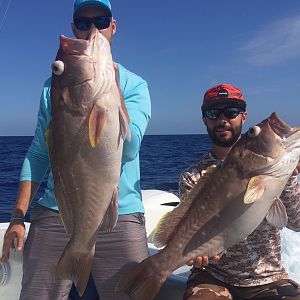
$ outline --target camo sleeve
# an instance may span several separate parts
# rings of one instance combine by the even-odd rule
[[[178,191],[179,197],[182,201],[185,197],[201,177],[206,169],[210,166],[216,164],[220,163],[220,161],[213,157],[213,155],[209,152],[208,152],[201,157],[199,161],[193,164],[182,172],[179,178],[179,187]]]
[[[300,186],[297,179],[297,176],[292,176],[289,180],[281,196],[281,198],[286,208],[288,217],[288,222],[287,227],[292,230],[296,231],[300,231]]]
[[[194,173],[188,170],[186,170],[180,175],[179,182],[179,198],[182,200],[188,193],[200,178],[200,173],[198,172],[194,172]]]

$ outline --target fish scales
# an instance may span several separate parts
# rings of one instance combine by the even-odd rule
[[[273,227],[282,228],[287,225],[287,215],[284,206],[279,198],[289,178],[296,167],[300,156],[300,127],[292,128],[279,118],[277,114],[273,113],[265,120],[249,129],[234,146],[220,166],[213,168],[208,168],[206,173],[199,180],[190,192],[174,210],[166,214],[159,223],[153,237],[154,242],[158,247],[165,246],[157,254],[150,257],[141,262],[125,275],[117,285],[116,290],[125,292],[134,300],[142,299],[147,300],[153,299],[170,273],[183,264],[197,256],[213,256],[240,242],[255,230],[265,218]]]
[[[54,181],[54,191],[61,217],[67,231],[70,235],[70,239],[55,269],[55,280],[73,280],[80,295],[84,292],[89,277],[95,249],[96,236],[98,231],[111,231],[116,224],[118,212],[117,213],[118,184],[120,175],[123,141],[129,134],[128,122],[122,109],[121,96],[115,78],[117,69],[113,62],[109,42],[95,27],[87,40],[71,39],[62,36],[60,42],[60,48],[53,66],[53,73],[51,85],[51,110],[52,118],[48,131],[48,145],[51,165]]]

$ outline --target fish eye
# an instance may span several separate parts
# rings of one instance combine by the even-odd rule
[[[258,136],[261,130],[262,129],[258,126],[253,126],[249,128],[248,132],[248,136],[250,137],[254,137]]]
[[[62,61],[58,60],[54,62],[51,67],[52,68],[52,72],[56,75],[61,76],[59,75],[63,74],[64,70],[64,63]]]

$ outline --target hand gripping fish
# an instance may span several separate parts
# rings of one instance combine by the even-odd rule
[[[270,117],[249,129],[234,146],[220,167],[209,168],[206,173],[177,207],[162,218],[157,227],[153,239],[156,246],[164,248],[155,255],[148,258],[136,266],[124,276],[115,289],[128,293],[135,300],[148,300],[153,299],[166,279],[172,271],[198,256],[205,256],[212,257],[241,241],[254,231],[265,217],[270,224],[281,229],[287,224],[287,214],[283,204],[279,198],[289,178],[296,167],[300,156],[300,128],[292,128],[283,122],[274,112]]]
[[[96,28],[91,32],[88,40],[72,39],[61,36],[59,48],[56,59],[52,66],[53,73],[51,85],[51,109],[52,119],[47,132],[47,140],[54,182],[54,191],[63,223],[70,239],[55,269],[55,280],[69,279],[73,280],[81,296],[84,292],[90,273],[92,260],[94,255],[97,231],[111,231],[117,222],[118,212],[118,183],[120,174],[123,140],[130,137],[127,117],[122,108],[123,99],[116,83],[116,75],[109,42]]]

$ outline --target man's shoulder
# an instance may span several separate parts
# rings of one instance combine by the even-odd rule
[[[51,87],[51,83],[52,77],[51,76],[45,80],[44,85],[45,88],[50,88]]]
[[[203,154],[198,161],[195,162],[183,171],[182,174],[187,173],[193,174],[198,173],[202,173],[200,172],[206,169],[210,166],[218,163],[218,160],[212,156],[211,152],[206,152],[208,153]]]
[[[44,81],[43,92],[42,90],[41,101],[41,105],[47,107],[45,108],[50,109],[51,105],[50,94],[51,87],[51,83],[52,77],[50,77]]]
[[[179,179],[179,190],[178,188],[180,198],[182,199],[186,196],[188,191],[192,189],[192,188],[198,181],[203,175],[203,171],[207,169],[209,166],[214,165],[218,163],[218,160],[213,157],[211,153],[212,152],[208,152],[204,154],[203,154],[198,161],[194,163],[183,171],[180,176]]]
[[[140,76],[133,72],[129,70],[119,63],[118,64],[120,80],[121,85],[129,86],[131,87],[135,87],[142,84],[147,84],[147,82]]]

